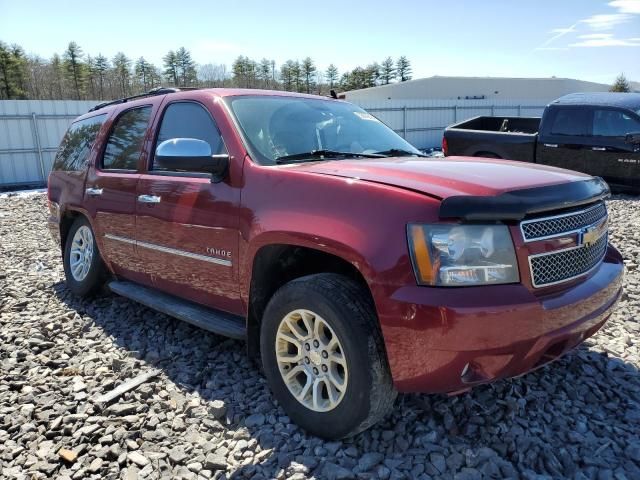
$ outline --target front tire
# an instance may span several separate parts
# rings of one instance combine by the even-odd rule
[[[266,309],[261,326],[261,354],[265,374],[275,397],[292,420],[310,433],[326,439],[338,439],[354,435],[372,426],[389,411],[396,397],[374,308],[366,289],[343,275],[323,273],[300,278],[292,281],[280,288],[271,299]]]
[[[63,263],[67,287],[73,293],[81,297],[90,296],[99,290],[104,283],[106,270],[100,256],[93,231],[89,222],[85,216],[79,216],[73,223],[66,237],[66,241],[64,250]]]

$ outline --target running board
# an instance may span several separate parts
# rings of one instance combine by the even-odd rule
[[[108,283],[108,287],[112,292],[140,303],[146,306],[214,333],[233,338],[240,339],[246,339],[246,323],[243,317],[211,309],[140,284],[132,282],[115,280]]]

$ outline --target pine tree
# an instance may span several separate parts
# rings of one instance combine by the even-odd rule
[[[152,70],[156,70],[153,66],[142,57],[140,57],[136,62],[134,69],[137,80],[141,83],[142,89],[143,92],[147,92],[150,88],[152,74]]]
[[[267,88],[271,85],[272,71],[272,62],[264,57],[260,62],[258,69],[258,77],[262,84],[263,88]]]
[[[67,80],[72,84],[75,94],[75,99],[80,99],[84,88],[85,74],[85,65],[81,62],[82,50],[79,45],[72,41],[69,44],[63,56],[64,59],[63,64]]]
[[[26,59],[22,50],[19,46],[15,45],[8,47],[0,41],[0,98],[13,99],[27,98],[25,90],[26,84]]]
[[[393,59],[391,57],[387,57],[381,64],[381,73],[380,78],[383,84],[388,84],[396,78],[396,71]]]
[[[116,77],[121,91],[122,97],[128,96],[130,75],[131,60],[122,52],[118,52],[113,59],[113,66],[114,72]]]
[[[397,69],[397,76],[400,82],[405,82],[403,81],[411,80],[411,69],[410,62],[405,56],[401,56],[398,60],[396,65]]]
[[[196,63],[192,60],[190,52],[183,47],[181,47],[175,52],[177,71],[177,75],[180,82],[180,85],[185,87],[193,84],[196,79]]]
[[[373,87],[377,85],[381,77],[381,69],[380,65],[376,62],[367,66],[365,70],[365,81],[366,87]]]
[[[285,91],[293,91],[294,81],[293,76],[294,62],[291,60],[287,60],[281,67],[280,74],[282,85]]]
[[[631,90],[629,83],[622,72],[616,79],[614,83],[611,87],[609,91],[612,92],[630,92]]]
[[[315,74],[317,70],[312,59],[310,57],[306,57],[302,62],[301,67],[301,75],[303,79],[307,94],[311,93],[315,86]]]
[[[50,81],[51,89],[51,97],[56,99],[60,99],[64,98],[63,79],[63,62],[58,54],[53,54],[50,64],[51,74],[51,83]]]
[[[302,71],[300,63],[297,59],[291,63],[291,76],[294,87],[296,92],[302,92],[303,80],[302,75]]]
[[[178,86],[178,62],[176,54],[174,51],[170,51],[163,57],[164,67],[164,75],[168,81],[172,82],[174,86]]]
[[[106,76],[109,69],[109,62],[107,58],[101,54],[98,54],[95,58],[93,64],[93,70],[96,77],[98,90],[99,94],[99,99],[102,100],[104,99],[104,85]]]
[[[337,82],[339,77],[339,74],[338,69],[334,64],[330,64],[327,68],[325,74],[325,78],[329,85],[329,89],[333,89]]]

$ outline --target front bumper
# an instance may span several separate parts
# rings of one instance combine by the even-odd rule
[[[522,285],[513,285],[449,288],[406,286],[397,290],[383,308],[378,310],[392,375],[397,390],[406,392],[448,393],[462,391],[475,385],[524,374],[559,357],[595,333],[608,319],[621,295],[624,265],[621,255],[614,247],[609,246],[603,262],[585,279],[559,291],[545,294],[534,292]]]

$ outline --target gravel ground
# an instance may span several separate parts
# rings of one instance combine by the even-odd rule
[[[391,416],[367,432],[344,442],[326,442],[309,436],[292,424],[272,399],[259,369],[246,358],[243,344],[203,332],[107,292],[92,301],[77,300],[65,290],[59,252],[45,228],[45,197],[41,194],[0,198],[0,478],[183,478],[187,479],[228,478],[362,478],[453,478],[458,479],[513,478],[640,479],[640,359],[638,350],[640,295],[640,199],[616,196],[609,203],[612,220],[612,241],[623,249],[627,264],[626,293],[614,317],[600,333],[563,359],[523,378],[499,382],[458,397],[401,395]],[[160,374],[106,406],[91,400],[131,378],[159,367]]]

